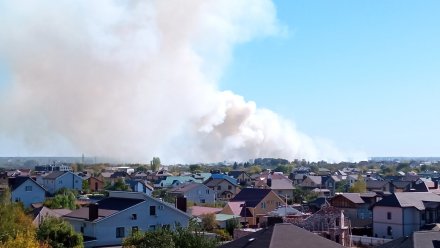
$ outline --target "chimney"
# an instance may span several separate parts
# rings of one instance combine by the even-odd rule
[[[395,187],[392,179],[389,183],[390,193],[394,193],[395,189]]]
[[[177,197],[176,200],[176,208],[184,212],[187,212],[187,201],[186,197]]]
[[[93,204],[90,204],[89,207],[89,221],[93,221],[98,218],[98,211],[99,207],[97,203]]]
[[[273,175],[269,174],[266,181],[267,186],[270,187],[272,186],[272,176]]]

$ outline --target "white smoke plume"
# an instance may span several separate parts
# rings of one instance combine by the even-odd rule
[[[6,64],[10,81],[0,92],[0,140],[17,142],[23,153],[46,155],[82,154],[113,157],[134,161],[147,161],[156,155],[169,162],[188,162],[238,160],[260,157],[304,158],[311,160],[345,160],[345,156],[331,146],[323,145],[296,130],[294,125],[270,110],[257,108],[255,102],[250,102],[231,92],[220,92],[216,83],[230,59],[235,45],[262,36],[280,34],[284,29],[278,22],[274,5],[270,0],[170,0],[132,1],[90,0],[25,1],[0,1],[0,60]]]

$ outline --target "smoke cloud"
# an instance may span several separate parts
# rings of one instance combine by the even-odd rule
[[[0,57],[8,71],[8,83],[0,88],[0,139],[14,147],[22,149],[21,153],[44,155],[81,154],[112,157],[134,161],[147,161],[156,155],[169,162],[199,162],[231,160],[244,160],[257,157],[275,157],[338,161],[348,159],[329,143],[314,140],[296,130],[295,125],[270,110],[258,108],[255,103],[231,92],[218,90],[217,82],[225,67],[231,59],[234,46],[258,37],[284,33],[284,28],[278,22],[273,2],[266,0],[218,0],[112,1],[67,0],[51,1],[0,1]]]

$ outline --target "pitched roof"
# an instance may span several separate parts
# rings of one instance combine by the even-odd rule
[[[271,189],[251,188],[244,188],[232,199],[229,201],[243,201],[246,203],[246,207],[254,207],[258,205],[272,190]]]
[[[145,201],[144,199],[119,198],[117,197],[109,197],[102,200],[98,201],[98,215],[100,218],[105,217],[126,209],[133,206]],[[84,207],[74,211],[64,216],[69,218],[88,219],[89,215],[89,207]]]
[[[403,237],[393,240],[382,245],[377,248],[436,248],[440,247],[440,232],[436,231],[418,231],[409,236]]]
[[[293,190],[294,188],[291,180],[287,179],[272,179],[272,184],[271,189],[278,190],[288,189],[289,190]]]
[[[202,186],[206,188],[207,187],[203,184],[199,183],[187,183],[175,187],[168,192],[173,193],[186,193],[201,186]]]
[[[402,208],[409,207],[414,207],[420,210],[425,210],[425,202],[435,202],[440,204],[440,196],[430,192],[398,192],[384,198],[378,202],[374,206],[379,206],[402,207]]]
[[[68,172],[66,171],[54,171],[52,172],[46,176],[45,175],[44,179],[53,180],[57,178],[66,173]]]
[[[386,186],[389,182],[390,181],[384,180],[386,181],[369,180],[367,181],[366,182],[366,188],[373,189],[381,189]]]
[[[243,206],[242,204],[246,203],[243,201],[238,201],[234,202],[228,201],[230,202],[227,202],[225,207],[228,206],[231,210],[234,216],[235,215],[240,215],[240,213],[242,210]]]
[[[320,176],[307,176],[307,178],[308,178],[313,182],[316,184],[321,184],[322,182],[322,177]]]
[[[360,204],[365,203],[363,199],[361,198],[361,194],[359,193],[343,193],[339,195],[341,196],[352,202],[356,204]]]
[[[242,173],[248,174],[244,171],[238,170],[235,170],[228,172],[228,175],[234,178],[235,178],[239,177]]]
[[[237,185],[237,181],[236,179],[224,174],[212,174],[211,177],[213,179],[222,179],[226,180],[232,184],[235,185]]]
[[[10,188],[11,186],[11,191],[13,191],[16,189],[25,182],[29,180],[31,180],[36,185],[41,188],[45,191],[46,191],[41,185],[36,182],[31,178],[27,176],[17,176],[19,177],[8,178],[8,183]]]
[[[320,248],[324,247],[329,248],[342,248],[343,246],[337,243],[322,237],[292,224],[286,223],[280,223],[267,228],[265,228],[257,232],[253,233],[220,246],[220,248],[270,248],[306,247],[311,248]]]

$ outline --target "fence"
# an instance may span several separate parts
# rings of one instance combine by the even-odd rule
[[[391,241],[391,239],[378,238],[372,237],[362,236],[350,235],[352,242],[353,245],[365,245],[376,246],[381,245],[387,242]]]

